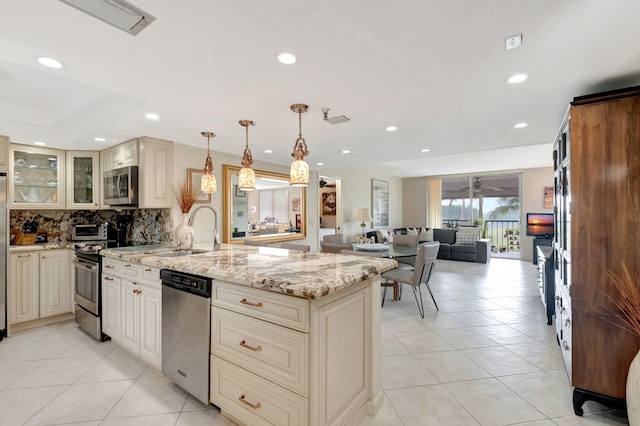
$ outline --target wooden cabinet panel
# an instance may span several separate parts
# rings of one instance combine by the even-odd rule
[[[564,138],[559,138],[554,148],[556,193],[557,234],[555,244],[556,281],[557,295],[562,298],[562,310],[556,318],[561,345],[568,345],[571,358],[569,369],[574,390],[574,408],[577,414],[582,414],[582,404],[585,400],[603,397],[618,399],[609,402],[624,405],[626,378],[631,361],[640,348],[640,339],[625,329],[620,315],[611,298],[616,296],[611,277],[612,273],[620,275],[624,263],[632,274],[640,274],[640,214],[640,143],[640,87],[575,98],[570,109],[569,131]]]
[[[102,276],[102,331],[106,334],[111,337],[112,341],[119,343],[121,340],[121,306],[120,302],[121,294],[121,281],[119,277],[103,273]]]
[[[71,286],[69,272],[69,255],[66,249],[59,250],[48,250],[40,253],[39,265],[40,269],[40,318],[71,312]]]
[[[8,295],[8,323],[13,324],[38,319],[39,317],[39,259],[37,253],[32,252],[30,253],[13,253],[9,254]]]

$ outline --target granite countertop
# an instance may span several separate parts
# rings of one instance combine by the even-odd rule
[[[396,267],[398,263],[393,259],[343,255],[318,252],[308,253],[276,248],[223,244],[220,251],[175,257],[160,257],[156,255],[172,249],[167,247],[153,247],[145,246],[108,249],[99,252],[104,256],[140,264],[179,271],[296,296],[308,298],[316,298],[323,297]],[[211,250],[211,245],[195,245],[196,249]]]
[[[37,243],[39,244],[23,245],[9,245],[9,253],[31,251],[37,251],[57,249],[66,248],[74,248],[65,243]]]

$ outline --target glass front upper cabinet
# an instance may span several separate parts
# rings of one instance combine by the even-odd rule
[[[101,177],[99,171],[99,152],[89,151],[67,151],[66,156],[67,163],[66,180],[66,209],[98,209],[100,204],[100,191]]]
[[[63,209],[65,205],[64,188],[61,183],[64,178],[65,151],[23,145],[11,144],[10,149],[9,207],[16,209]]]

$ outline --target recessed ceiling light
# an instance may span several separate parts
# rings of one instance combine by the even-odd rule
[[[391,132],[393,132],[397,130],[398,129],[397,126],[388,126],[386,129],[386,131]]]
[[[46,146],[46,143],[41,141],[34,141],[33,144],[37,146]]]
[[[323,166],[325,164],[322,162],[317,162],[318,167],[319,166]]]
[[[424,153],[428,152],[431,150],[427,148],[423,148],[425,149],[421,149],[421,152]]]
[[[104,142],[107,140],[104,138],[100,137],[96,137],[95,136],[94,141],[100,142]]]
[[[524,122],[521,122],[514,125],[514,127],[518,129],[524,128],[528,126],[528,123]]]
[[[160,118],[159,115],[158,115],[154,113],[148,113],[144,115],[146,116],[145,117],[150,120],[154,120],[154,121],[159,119]]]
[[[529,77],[525,74],[516,74],[508,78],[508,83],[513,84],[515,84],[520,83],[524,81]]]
[[[52,58],[44,57],[40,57],[39,59],[38,57],[38,62],[42,65],[47,67],[57,69],[62,68],[62,63]]]
[[[273,151],[270,149],[265,149],[265,150],[264,152],[268,154],[271,154]]]
[[[349,150],[342,150],[342,154],[348,154],[352,151]]]
[[[280,63],[288,65],[294,64],[297,60],[297,56],[294,54],[290,52],[281,52],[277,54],[277,59]]]

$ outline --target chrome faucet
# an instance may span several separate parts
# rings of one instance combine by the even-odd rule
[[[191,213],[188,223],[189,226],[193,226],[194,219],[198,211],[204,208],[208,209],[212,211],[214,215],[213,234],[214,234],[213,251],[219,251],[221,247],[221,244],[217,227],[217,213],[211,206],[207,205],[202,205],[195,208]],[[193,233],[192,235],[191,242],[191,246],[193,246]]]

